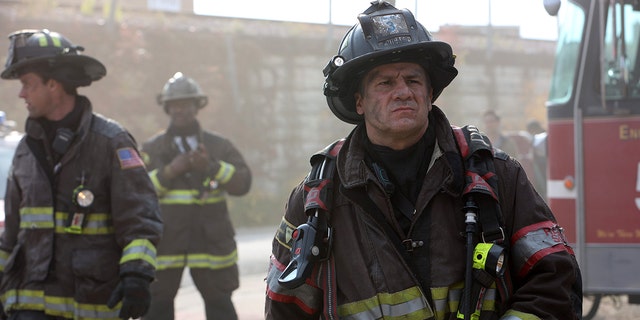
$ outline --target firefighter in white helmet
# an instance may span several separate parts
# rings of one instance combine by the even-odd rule
[[[238,196],[246,194],[250,190],[252,176],[249,168],[240,152],[229,139],[201,127],[197,118],[198,111],[206,106],[208,101],[200,86],[191,78],[177,71],[166,83],[157,100],[170,119],[169,127],[144,143],[142,149],[149,173],[160,198],[162,216],[165,223],[164,236],[158,247],[158,281],[152,284],[152,304],[146,319],[153,320],[174,319],[174,299],[179,288],[183,270],[188,267],[194,282],[200,292],[204,302],[207,319],[236,319],[237,315],[231,299],[232,292],[239,287],[238,259],[233,227],[230,219],[226,201],[227,195]]]

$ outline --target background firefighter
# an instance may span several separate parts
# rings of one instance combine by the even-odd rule
[[[194,282],[203,298],[208,319],[236,319],[237,317],[231,298],[232,293],[239,285],[236,244],[227,206],[226,195],[242,196],[250,190],[252,175],[241,154],[227,138],[201,128],[196,118],[198,111],[206,105],[208,100],[197,83],[179,72],[168,80],[158,98],[158,102],[170,118],[169,128],[144,143],[142,150],[148,166],[149,174],[159,195],[164,223],[164,236],[158,248],[158,281],[152,284],[152,304],[146,319],[155,320],[174,319],[174,299],[179,288],[182,273],[185,267],[189,267]]]
[[[458,74],[452,49],[447,43],[434,40],[408,9],[399,10],[385,1],[373,1],[368,9],[358,16],[358,23],[347,32],[336,55],[324,69],[325,80],[324,93],[331,111],[341,120],[356,125],[337,153],[328,213],[332,241],[328,259],[319,261],[300,285],[291,285],[285,269],[296,252],[290,252],[295,240],[304,239],[304,235],[293,229],[309,220],[305,211],[306,180],[299,184],[291,194],[281,223],[273,242],[273,251],[267,278],[265,319],[458,319],[463,295],[467,263],[466,228],[463,196],[467,160],[460,151],[454,131],[442,110],[432,104]],[[499,150],[487,148],[488,155],[476,163],[491,164],[483,171],[495,186],[504,230],[500,241],[483,244],[480,231],[470,238],[475,245],[500,245],[506,248],[506,264],[494,264],[509,271],[513,289],[508,296],[489,283],[473,305],[474,319],[581,319],[582,299],[581,276],[575,257],[553,215],[543,200],[535,191],[518,162]],[[478,216],[488,207],[480,205]]]
[[[131,135],[116,122],[92,112],[92,105],[88,98],[77,93],[77,87],[86,86],[106,75],[106,68],[97,59],[79,54],[84,48],[75,45],[58,33],[45,30],[21,30],[10,35],[9,55],[1,78],[6,79],[19,79],[22,86],[19,95],[25,102],[29,115],[25,127],[26,134],[17,147],[8,179],[5,201],[6,217],[5,231],[0,238],[0,269],[3,273],[0,288],[4,309],[12,319],[103,319],[138,318],[147,311],[150,300],[149,283],[154,277],[156,258],[155,246],[160,238],[162,229],[157,196]]]

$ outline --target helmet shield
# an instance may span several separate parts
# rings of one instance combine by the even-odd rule
[[[343,39],[337,54],[328,64],[323,71],[325,76],[324,93],[327,98],[327,103],[334,114],[340,119],[346,122],[355,124],[360,122],[364,119],[356,112],[354,94],[357,90],[362,77],[369,71],[379,65],[398,62],[412,62],[420,64],[429,76],[433,91],[432,103],[439,96],[442,91],[457,75],[457,69],[453,66],[455,58],[450,47],[447,43],[433,40],[431,34],[419,23],[415,19],[411,12],[405,9],[397,9],[387,2],[381,1],[374,1],[369,9],[358,16],[358,23],[349,30]]]
[[[164,86],[161,94],[157,95],[157,101],[159,105],[163,106],[167,113],[167,108],[166,104],[168,101],[179,100],[186,100],[191,99],[195,100],[197,108],[199,109],[203,108],[208,103],[208,99],[198,84],[191,78],[184,76],[184,74],[180,72],[176,72],[173,77],[168,80]]]
[[[4,71],[0,75],[4,79],[18,79],[22,69],[39,63],[44,64],[51,68],[51,76],[55,79],[65,83],[69,83],[78,86],[85,86],[106,76],[106,69],[102,63],[91,57],[79,54],[85,48],[74,45],[61,34],[44,29],[45,30],[20,30],[9,35],[10,44]]]

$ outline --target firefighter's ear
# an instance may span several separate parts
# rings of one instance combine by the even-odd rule
[[[363,115],[364,113],[364,109],[362,105],[362,100],[363,98],[360,92],[355,92],[354,95],[355,101],[355,105],[356,111],[359,115]]]

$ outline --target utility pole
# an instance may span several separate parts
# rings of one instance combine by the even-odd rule
[[[493,56],[493,37],[492,14],[492,0],[488,0],[488,13],[487,36],[487,42],[485,54],[485,66],[487,70],[488,83],[487,98],[487,109],[494,109],[494,110],[498,108],[498,103],[495,76],[495,68]]]

